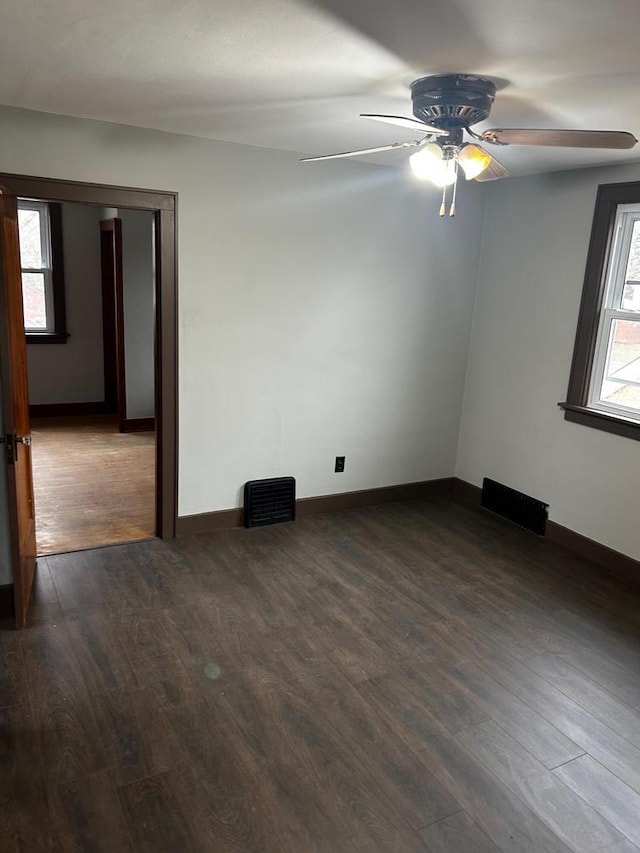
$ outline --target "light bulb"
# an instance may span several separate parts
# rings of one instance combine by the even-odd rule
[[[435,143],[429,143],[410,156],[409,160],[411,169],[415,177],[421,180],[433,180],[433,175],[441,168],[443,152],[440,146]]]
[[[439,188],[453,184],[456,179],[456,166],[455,155],[453,151],[445,153],[437,143],[429,143],[409,157],[412,172],[418,179],[430,181]]]
[[[438,164],[438,167],[431,178],[432,181],[437,187],[442,188],[454,184],[457,178],[457,174],[456,161],[455,157],[450,157],[449,159],[443,160]]]
[[[465,144],[459,153],[458,158],[458,162],[463,169],[467,180],[472,180],[482,173],[490,164],[492,159],[491,155],[485,150],[479,146],[472,144]]]

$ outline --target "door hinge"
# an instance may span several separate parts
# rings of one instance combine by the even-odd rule
[[[5,434],[4,436],[0,435],[0,445],[4,444],[6,447],[6,458],[8,464],[15,464],[15,442],[13,434]]]

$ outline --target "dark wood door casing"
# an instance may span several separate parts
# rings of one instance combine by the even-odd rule
[[[123,273],[122,256],[122,222],[118,217],[100,221],[103,346],[104,356],[104,398],[106,412],[117,413],[121,431],[126,417],[126,388],[124,338]]]

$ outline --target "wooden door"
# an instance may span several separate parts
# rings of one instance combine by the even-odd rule
[[[26,345],[24,326],[17,212],[17,199],[0,186],[0,367],[2,378],[2,398],[4,425],[3,445],[4,459],[0,459],[0,464],[8,464],[9,504],[12,566],[13,570],[16,622],[17,627],[24,627],[36,566],[36,540],[30,428],[29,420]]]

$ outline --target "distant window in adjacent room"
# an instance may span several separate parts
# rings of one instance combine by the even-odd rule
[[[66,341],[63,264],[60,205],[34,200],[18,199],[18,219],[25,330],[28,343],[62,343]]]
[[[562,404],[566,419],[640,440],[640,183],[600,186],[597,200],[567,402]]]

